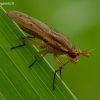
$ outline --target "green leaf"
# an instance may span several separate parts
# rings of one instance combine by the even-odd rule
[[[33,67],[30,70],[28,67],[34,60],[33,54],[37,52],[37,49],[27,42],[25,47],[17,48],[13,50],[9,49],[13,46],[14,46],[18,45],[22,43],[21,40],[24,35],[24,34],[14,22],[9,18],[4,10],[0,6],[0,97],[2,100],[6,99],[7,100],[49,100],[76,100],[75,96],[72,93],[65,84],[59,77],[57,74],[55,85],[55,90],[52,89],[52,83],[53,79],[54,71],[52,67],[46,60],[45,58],[41,56],[39,60],[35,63]]]

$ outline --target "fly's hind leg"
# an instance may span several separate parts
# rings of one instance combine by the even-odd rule
[[[59,69],[55,70],[54,74],[53,83],[53,89],[55,89],[55,84],[54,86],[55,82],[56,74],[58,72],[60,72],[60,76],[62,80],[62,78],[61,71],[67,63],[71,62],[69,61],[64,64],[58,59],[57,55],[54,54],[54,57],[56,61],[57,61],[60,66]]]
[[[25,40],[26,40],[35,46],[39,48],[45,49],[43,48],[45,48],[44,43],[43,41],[41,44],[39,44],[29,38],[35,38],[31,36],[24,36],[22,40],[23,44],[16,46],[12,47],[11,50],[19,47],[25,46]],[[34,61],[29,67],[29,68],[33,67],[31,66],[34,65],[34,63],[38,60],[37,56],[43,54],[47,53],[47,50],[43,50],[43,51],[38,52],[35,54],[34,55],[35,59]]]
[[[39,47],[41,46],[34,41],[29,38],[35,38],[31,36],[24,36],[22,39],[22,44],[17,46],[12,47],[11,50],[17,48],[27,45],[25,44],[25,40],[26,40],[32,44],[37,47]]]

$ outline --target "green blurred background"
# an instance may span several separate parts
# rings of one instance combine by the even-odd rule
[[[27,1],[21,0],[23,1],[13,0],[9,0],[9,2],[14,2],[14,5],[6,5],[2,6],[6,11],[11,10],[15,10],[23,12],[29,15],[38,19],[43,22],[46,22],[48,26],[54,29],[56,29],[63,34],[66,35],[73,44],[80,47],[84,52],[84,50],[88,51],[92,49],[97,48],[95,51],[93,51],[89,58],[84,57],[80,56],[79,59],[79,61],[77,65],[74,65],[70,63],[62,70],[63,80],[70,89],[78,99],[79,100],[100,100],[100,63],[99,59],[100,55],[100,0],[64,0],[60,1],[56,0],[31,0]],[[53,67],[56,70],[59,66],[55,61],[52,54],[48,54],[45,56],[48,61]],[[60,58],[63,62],[66,62],[66,59]],[[5,2],[8,0],[0,0],[0,2]]]

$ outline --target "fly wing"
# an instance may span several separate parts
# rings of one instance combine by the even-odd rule
[[[45,24],[34,18],[30,17],[31,21],[36,25],[37,25],[38,28],[41,29],[43,36],[44,36],[45,35],[46,36],[44,40],[44,41],[53,47],[53,48],[67,52],[68,52],[68,50],[72,48],[72,44],[71,43],[68,39],[69,38],[67,38],[63,35],[59,33],[58,33],[55,31],[51,29]],[[42,41],[43,39],[43,38],[42,36]]]
[[[13,20],[18,24],[19,24],[19,25],[25,32],[26,30],[29,31],[27,30],[32,31],[31,33],[31,35],[35,35],[33,34],[32,33],[32,32],[36,33],[37,36],[41,37],[41,40],[44,36],[44,38],[47,37],[48,34],[45,34],[44,31],[48,31],[46,32],[50,31],[50,27],[49,29],[48,26],[38,20],[27,15],[23,13],[16,11],[8,11],[7,13],[9,17]]]
[[[67,37],[66,37],[62,34],[59,33],[52,30],[52,34],[49,33],[49,34],[51,37],[51,38],[55,40],[59,48],[57,48],[67,52],[69,50],[72,48],[72,44]]]
[[[51,29],[45,24],[36,19],[29,16],[23,13],[16,11],[8,11],[7,13],[9,17],[13,20],[18,24],[19,24],[20,27],[26,32],[38,38],[39,38],[52,47],[59,50],[67,52],[72,46],[71,42],[64,36],[61,34],[56,32]]]

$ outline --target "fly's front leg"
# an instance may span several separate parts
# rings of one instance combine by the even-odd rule
[[[38,52],[34,54],[35,59],[33,63],[28,67],[31,68],[38,59],[37,56],[42,55],[40,54],[44,54],[48,51],[47,50],[43,50],[43,51]]]
[[[59,69],[57,69],[54,73],[53,84],[53,91],[55,88],[55,80],[56,74],[59,70],[61,73],[61,71],[63,67],[59,67]]]
[[[60,65],[59,69],[56,70],[54,74],[53,82],[53,89],[55,89],[55,85],[54,84],[55,84],[55,80],[56,74],[59,70],[61,79],[62,79],[61,71],[67,63],[71,62],[69,61],[64,64],[58,59],[57,55],[54,54],[54,57],[55,59]]]
[[[58,64],[61,66],[64,66],[64,64],[59,60],[57,55],[55,54],[54,53],[54,57]],[[58,71],[60,71],[60,76],[62,80],[61,70]],[[58,67],[60,68],[62,67]]]
[[[62,80],[62,73],[60,69],[60,76]],[[59,68],[61,68],[60,66]]]

